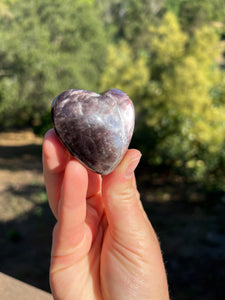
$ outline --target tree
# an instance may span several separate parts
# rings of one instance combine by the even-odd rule
[[[108,56],[105,69],[103,75],[102,73],[101,88],[102,90],[106,90],[111,88],[115,88],[120,89],[124,91],[132,98],[142,95],[143,87],[149,82],[149,71],[146,65],[146,60],[144,56],[140,55],[136,58],[135,58],[129,45],[125,41],[121,41],[121,42],[118,46],[114,45],[108,45]]]
[[[117,42],[124,39],[134,50],[138,51],[138,49],[144,48],[146,44],[146,39],[148,30],[148,26],[154,21],[157,15],[163,8],[163,4],[164,0],[144,0],[140,1],[136,0],[126,0],[122,1],[116,0],[96,0],[100,8],[105,23],[110,32],[112,39]]]
[[[106,55],[105,45],[106,41],[103,25],[92,1],[77,1],[67,0],[62,2],[58,0],[17,1],[15,6],[12,1],[7,0],[4,4],[7,11],[0,20],[0,33],[1,37],[0,56],[0,100],[1,104],[0,115],[0,124],[1,128],[12,126],[21,126],[38,123],[50,106],[50,102],[58,94],[64,90],[71,88],[81,88],[97,90],[99,86],[99,79],[103,68]]]
[[[146,117],[146,123],[150,128],[154,128],[155,133],[158,129],[157,145],[155,151],[155,159],[152,155],[153,160],[160,162],[163,160],[174,167],[180,166],[180,170],[185,171],[193,178],[202,180],[207,179],[219,169],[218,160],[224,144],[225,124],[224,105],[219,107],[214,105],[214,100],[210,92],[213,87],[219,82],[221,82],[221,74],[215,63],[215,60],[218,54],[216,45],[218,44],[218,37],[213,28],[208,26],[204,26],[195,30],[193,34],[189,37],[180,28],[174,15],[167,13],[164,17],[160,26],[150,29],[152,36],[152,41],[150,47],[151,52],[155,53],[155,66],[152,66],[159,72],[155,77],[160,89],[159,95],[154,97],[149,104],[152,108]]]
[[[167,0],[165,3],[168,9],[177,15],[179,18],[180,23],[183,28],[188,31],[191,31],[198,27],[206,24],[210,22],[215,21],[224,22],[225,14],[225,2],[222,0],[213,0],[215,1],[207,0]]]
[[[166,165],[177,170],[193,179],[210,184],[220,184],[220,188],[225,188],[222,181],[218,181],[214,174],[221,174],[221,166],[225,165],[225,161],[223,153],[225,130],[225,100],[220,99],[220,105],[216,105],[214,93],[222,81],[222,74],[215,62],[218,54],[217,47],[219,38],[215,30],[210,26],[206,25],[196,29],[190,34],[182,30],[177,17],[172,12],[167,12],[158,24],[148,27],[149,33],[148,51],[143,64],[141,68],[137,68],[133,58],[133,65],[138,71],[136,75],[146,71],[148,75],[141,83],[138,90],[132,90],[136,83],[136,76],[130,76],[128,82],[123,74],[129,73],[124,65],[126,60],[118,62],[122,57],[118,58],[114,57],[115,61],[113,75],[110,76],[106,69],[103,75],[103,81],[108,80],[108,86],[112,77],[114,84],[126,89],[133,97],[137,114],[137,119],[134,139],[134,143],[143,153],[149,164],[156,166]],[[131,51],[129,57],[133,56]]]

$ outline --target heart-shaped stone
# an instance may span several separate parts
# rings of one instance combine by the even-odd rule
[[[90,91],[75,89],[70,89],[57,96],[52,105],[52,119],[55,130],[59,138],[72,155],[87,167],[97,173],[104,175],[108,174],[113,171],[120,162],[128,149],[133,133],[135,116],[133,104],[127,94],[117,89],[112,89],[106,92],[99,94]]]

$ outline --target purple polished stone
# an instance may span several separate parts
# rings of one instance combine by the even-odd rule
[[[97,173],[104,175],[108,174],[113,171],[122,159],[126,152],[130,143],[133,133],[135,116],[133,104],[129,97],[123,92],[117,89],[112,89],[106,92],[99,94],[90,91],[75,89],[71,89],[62,93],[53,101],[52,108],[52,118],[55,130],[59,138],[72,155],[87,167]]]

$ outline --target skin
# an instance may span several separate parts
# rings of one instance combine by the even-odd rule
[[[50,272],[50,285],[55,300],[134,300],[169,300],[166,274],[159,244],[156,234],[143,209],[136,186],[134,170],[142,156],[138,150],[128,150],[124,158],[117,168],[110,174],[102,177],[95,173],[88,170],[71,156],[56,136],[54,130],[49,130],[45,136],[43,147],[43,172],[50,206],[57,222],[54,228]]]

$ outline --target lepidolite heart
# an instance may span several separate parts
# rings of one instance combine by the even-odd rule
[[[108,174],[113,171],[122,159],[126,152],[130,143],[133,132],[135,115],[132,102],[128,96],[123,92],[116,89],[112,89],[102,94],[98,94],[90,91],[75,89],[70,89],[57,96],[52,105],[52,119],[55,130],[59,138],[72,155],[87,167],[97,173],[104,175]]]

